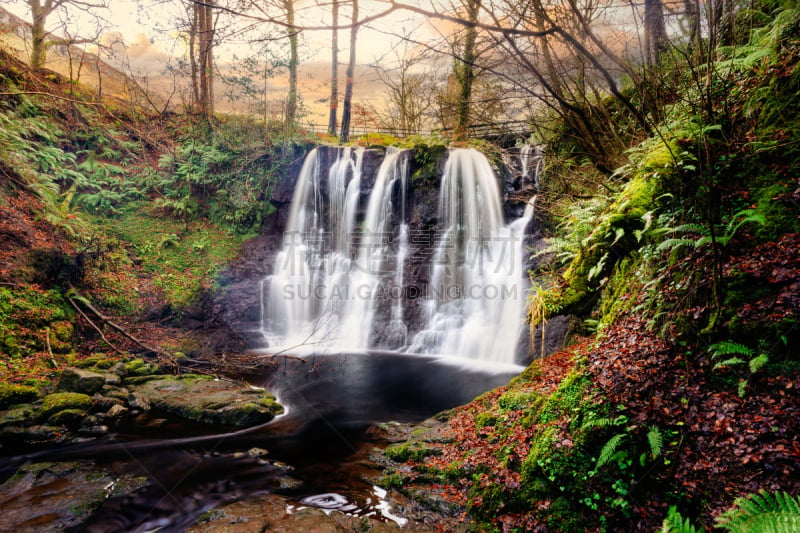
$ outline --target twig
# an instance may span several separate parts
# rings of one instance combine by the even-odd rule
[[[54,368],[56,368],[59,366],[55,360],[50,340],[50,328],[46,326],[45,331],[45,335],[46,347],[48,352],[50,356],[50,361]]]
[[[19,91],[15,92],[0,92],[0,95],[16,96],[19,95],[35,95],[46,96],[62,100],[73,103],[84,105],[105,106],[102,102],[91,102],[73,99],[62,96],[40,91]]]
[[[76,303],[72,298],[67,298],[70,303],[78,312],[98,333],[101,337],[103,341],[118,353],[124,355],[124,352],[108,340],[102,331],[86,314]]]
[[[114,322],[95,307],[85,298],[81,297],[80,299],[81,303],[101,320],[108,325],[142,348],[150,352],[160,355],[171,357],[169,354],[159,349],[149,346],[139,339],[131,334],[124,328]],[[73,289],[76,295],[80,296],[77,292]],[[76,305],[73,301],[73,306],[77,306]],[[70,298],[70,302],[74,299]]]

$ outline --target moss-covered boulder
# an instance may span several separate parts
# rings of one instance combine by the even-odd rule
[[[42,409],[40,415],[42,419],[47,419],[52,415],[61,411],[68,410],[76,410],[85,411],[89,409],[93,402],[92,398],[85,394],[70,392],[52,393],[43,399]]]
[[[94,394],[100,391],[106,382],[105,375],[86,370],[77,368],[67,368],[62,372],[59,384],[59,389],[68,392],[75,392],[90,395]]]
[[[31,405],[20,405],[11,409],[3,411],[0,411],[0,430],[10,426],[23,426],[33,422],[29,422],[35,419],[35,408]]]
[[[124,375],[131,376],[146,376],[156,374],[158,370],[157,364],[147,363],[143,360],[138,358],[129,361],[124,364]]]
[[[38,392],[36,388],[28,386],[16,384],[0,383],[0,409],[6,409],[13,406],[28,403],[33,401],[38,397]]]
[[[86,412],[81,409],[65,409],[52,414],[47,420],[47,424],[51,426],[62,426],[71,429],[77,429],[81,424],[85,418]]]
[[[133,394],[149,403],[150,407],[180,418],[202,423],[231,425],[236,426],[250,426],[268,422],[284,411],[273,396],[260,390],[246,388],[239,384],[197,375],[185,375],[181,376],[164,376],[133,386]]]

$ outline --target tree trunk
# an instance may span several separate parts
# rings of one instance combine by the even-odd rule
[[[38,0],[28,0],[28,4],[31,8],[32,18],[31,30],[32,34],[31,65],[35,68],[41,68],[44,64],[46,60],[46,36],[45,25],[47,17],[54,9],[52,0],[46,0],[44,5]]]
[[[644,5],[644,30],[645,51],[646,55],[645,60],[647,65],[652,67],[658,64],[666,45],[667,39],[663,5],[662,0],[645,0]]]
[[[199,82],[199,92],[197,100],[198,110],[207,122],[210,123],[214,113],[214,96],[213,92],[214,66],[213,56],[214,38],[214,29],[213,12],[214,0],[207,0],[203,3],[194,4],[197,11],[198,57],[197,67]]]
[[[350,45],[348,66],[346,72],[346,81],[340,138],[341,142],[345,142],[349,140],[349,135],[351,116],[352,98],[354,78],[354,71],[356,59],[356,49],[358,26],[358,0],[352,0],[352,24],[350,36]]]
[[[338,0],[333,0],[332,5],[332,38],[331,42],[332,54],[331,86],[330,103],[330,109],[328,127],[328,135],[335,135],[337,130],[338,93],[338,16],[339,4]]]
[[[191,77],[192,95],[192,109],[198,109],[200,104],[200,96],[198,68],[198,53],[197,53],[200,10],[196,4],[191,3],[189,16],[191,17],[189,31],[189,57]]]
[[[470,123],[470,117],[472,90],[475,79],[475,61],[477,57],[476,51],[477,29],[474,25],[469,25],[466,30],[462,59],[456,69],[456,76],[460,86],[456,112],[455,134],[458,139],[466,136],[467,129]],[[467,20],[472,24],[476,23],[481,5],[481,0],[467,0]]]
[[[284,7],[286,11],[287,27],[290,49],[290,55],[288,67],[289,73],[289,83],[286,108],[286,120],[288,125],[293,126],[296,120],[297,110],[297,87],[299,56],[298,55],[298,30],[294,27],[295,21],[295,17],[294,0],[284,0]]]

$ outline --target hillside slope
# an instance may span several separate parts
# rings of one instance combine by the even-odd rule
[[[609,178],[577,158],[568,138],[551,143],[543,205],[552,218],[550,262],[535,273],[528,316],[537,335],[549,317],[569,315],[582,326],[575,332],[581,343],[535,363],[512,383],[448,414],[445,421],[386,451],[396,465],[388,469],[385,483],[439,507],[443,499],[481,522],[485,531],[655,531],[669,515],[663,531],[695,531],[681,516],[710,529],[737,499],[758,492],[800,494],[800,271],[800,75],[800,11],[788,8],[752,36],[749,46],[721,51],[707,85],[698,88],[685,64],[671,66],[686,76],[667,88],[671,96],[656,135],[628,148],[625,164]],[[800,520],[792,505],[766,496],[780,522],[795,530]],[[766,513],[753,522],[771,523]],[[605,184],[591,190],[586,184]]]

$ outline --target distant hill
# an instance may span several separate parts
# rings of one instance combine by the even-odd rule
[[[139,107],[164,106],[165,98],[156,91],[145,92],[137,82],[120,70],[81,46],[55,45],[48,49],[45,67],[94,90],[99,97],[115,99],[123,103]],[[31,35],[31,28],[28,22],[0,7],[0,46],[22,61],[29,64]]]

